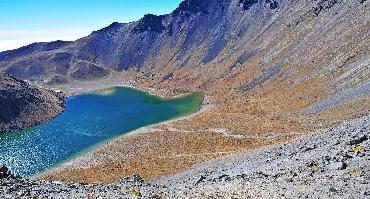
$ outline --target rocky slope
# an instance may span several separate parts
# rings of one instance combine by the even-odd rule
[[[165,192],[166,198],[368,198],[370,194],[370,168],[369,161],[370,153],[369,149],[370,145],[369,136],[370,129],[369,124],[369,114],[363,117],[349,122],[345,122],[338,127],[327,129],[301,140],[268,149],[236,155],[208,164],[201,165],[183,173],[161,179],[168,187]]]
[[[308,74],[291,83],[295,85],[321,75],[326,75],[336,67],[341,67],[344,71],[352,64],[361,65],[361,63],[368,64],[368,33],[367,29],[368,21],[368,1],[358,0],[321,0],[303,1],[281,0],[213,0],[209,1],[187,0],[180,4],[178,8],[170,14],[158,16],[149,14],[145,15],[140,21],[124,24],[116,22],[107,27],[97,31],[86,37],[73,42],[56,41],[49,43],[37,43],[15,50],[0,53],[0,66],[3,70],[17,78],[50,80],[64,78],[62,82],[73,79],[80,79],[84,80],[106,77],[112,71],[140,70],[150,77],[154,76],[168,82],[166,77],[173,76],[182,69],[191,69],[205,65],[209,67],[217,64],[217,72],[212,69],[214,74],[206,74],[207,79],[220,78],[229,78],[237,73],[238,69],[254,57],[260,57],[260,63],[264,73],[245,85],[235,85],[234,89],[249,90],[257,84],[267,81],[270,77],[287,76],[296,71],[301,67],[309,69],[314,68],[317,74]],[[327,65],[319,70],[315,69],[320,65]],[[354,24],[350,28],[346,26]]]
[[[51,182],[24,180],[13,178],[6,168],[0,167],[0,188],[3,198],[14,198],[15,196],[25,198],[142,198],[360,198],[368,198],[370,194],[370,169],[369,160],[370,156],[369,115],[367,115],[349,122],[345,122],[338,127],[324,130],[299,141],[267,149],[233,155],[220,160],[196,166],[185,172],[151,181],[146,182],[138,175],[123,179],[113,184],[108,185],[90,184],[66,184],[59,182]]]
[[[64,110],[64,100],[62,95],[53,92],[30,86],[25,82],[14,79],[0,72],[0,133],[2,133],[24,129],[46,121],[54,117],[62,111]]]
[[[37,43],[15,50],[0,53],[0,69],[19,78],[38,82],[54,88],[83,90],[83,85],[96,85],[101,79],[105,87],[111,80],[122,79],[138,87],[163,94],[181,89],[201,90],[205,92],[207,109],[190,118],[149,128],[147,133],[127,136],[99,148],[64,167],[58,172],[45,177],[50,180],[97,182],[111,183],[124,176],[138,172],[146,179],[154,179],[161,176],[183,171],[193,165],[229,154],[281,143],[293,140],[318,129],[334,126],[345,120],[353,119],[370,112],[370,37],[369,26],[370,16],[369,0],[185,0],[170,14],[161,16],[147,15],[139,21],[125,24],[115,23],[76,41],[66,42]],[[78,84],[81,79],[84,84]]]

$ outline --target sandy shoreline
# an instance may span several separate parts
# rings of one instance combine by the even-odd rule
[[[125,78],[120,77],[116,75],[111,75],[110,77],[102,79],[87,81],[73,81],[67,84],[58,85],[50,86],[44,86],[52,91],[58,92],[62,92],[66,97],[69,97],[84,94],[103,90],[115,87],[125,87],[145,92],[149,94],[158,96],[163,98],[172,97],[170,98],[182,96],[182,93],[177,92],[169,91],[165,89],[159,90],[158,89],[139,86],[138,83],[133,80]],[[194,90],[190,92],[195,92]]]
[[[135,135],[149,133],[156,133],[157,131],[155,127],[163,125],[167,125],[173,123],[183,120],[189,119],[195,116],[210,110],[212,106],[209,102],[209,97],[204,94],[204,98],[199,110],[192,114],[172,119],[158,123],[142,127],[111,139],[102,143],[93,146],[63,162],[58,164],[54,167],[33,176],[29,179],[39,179],[44,177],[44,176],[56,174],[57,173],[70,168],[82,168],[84,167],[75,166],[88,161],[89,157],[93,156],[95,151],[102,150],[112,144],[120,141],[120,140],[132,135]],[[147,94],[158,96],[164,98],[169,96],[160,94],[153,89],[145,89],[140,87],[136,87],[132,84],[117,83],[106,86],[99,83],[100,86],[96,86],[95,89],[92,87],[82,87],[82,85],[76,88],[68,87],[70,89],[61,90],[65,85],[52,88],[49,88],[55,91],[60,91],[65,92],[66,96],[69,97],[93,92],[97,92],[101,91],[115,87],[125,87],[130,88],[144,92],[149,93]],[[85,167],[97,166],[98,162],[92,163],[92,161],[90,165],[85,165]],[[184,95],[180,93],[180,94],[170,97],[175,98]],[[90,82],[81,82],[85,84]],[[73,85],[76,86],[76,84]]]
[[[67,84],[57,85],[51,86],[47,86],[48,89],[58,92],[62,92],[67,97],[69,97],[88,93],[92,92],[106,89],[119,86],[125,87],[134,88],[133,83],[134,85],[133,81],[126,79],[122,79],[115,76],[111,76],[108,78],[106,78],[93,81],[74,81]]]

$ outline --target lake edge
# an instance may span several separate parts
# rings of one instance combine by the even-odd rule
[[[140,88],[131,86],[123,85],[118,86],[108,87],[95,90],[78,93],[74,93],[73,95],[66,96],[65,101],[72,98],[77,96],[88,95],[100,95],[96,92],[100,92],[106,90],[118,88],[122,88],[129,89],[144,93],[144,94],[152,97],[159,98],[164,101],[185,98],[190,95],[197,94],[201,95],[201,99],[197,107],[197,110],[189,114],[181,115],[159,122],[136,128],[130,131],[121,133],[120,135],[114,136],[106,140],[91,146],[71,156],[65,160],[58,163],[49,168],[29,176],[25,179],[36,179],[48,174],[56,172],[62,169],[64,165],[77,161],[79,158],[83,158],[84,155],[88,155],[99,149],[127,136],[143,133],[150,133],[148,132],[143,132],[154,126],[159,125],[170,123],[189,118],[202,112],[206,108],[204,103],[206,98],[205,92],[201,91],[187,91],[175,96],[166,96],[160,95],[150,91]]]

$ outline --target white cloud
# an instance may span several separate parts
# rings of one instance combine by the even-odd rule
[[[94,30],[88,29],[55,29],[51,30],[0,30],[0,52],[2,51],[15,49],[35,42],[48,42],[58,40],[72,41],[88,35]]]

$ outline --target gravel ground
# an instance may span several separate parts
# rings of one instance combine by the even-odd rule
[[[147,182],[145,182],[137,175],[122,179],[118,182],[110,185],[66,184],[58,182],[33,181],[16,179],[3,167],[0,171],[0,188],[1,198],[370,198],[370,144],[369,140],[370,128],[369,114],[346,123],[334,128],[327,129],[301,140],[272,148],[234,155],[215,161],[195,166],[187,171],[182,173]]]
[[[226,159],[196,167],[184,173],[162,179],[170,184],[165,194],[169,198],[370,198],[370,163],[369,136],[370,130],[369,115],[344,124],[338,127],[329,129],[301,140],[274,148],[251,153],[236,155]]]

